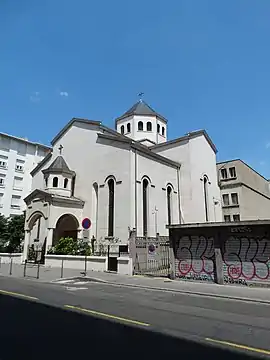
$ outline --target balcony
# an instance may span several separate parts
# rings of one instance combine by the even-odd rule
[[[16,191],[22,191],[23,189],[23,187],[19,186],[13,186],[13,190]]]
[[[20,209],[20,205],[17,205],[11,204],[11,209],[21,210]]]

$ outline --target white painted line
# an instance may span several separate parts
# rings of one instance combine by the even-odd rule
[[[57,281],[57,283],[62,284],[68,283],[72,283],[76,280],[73,279],[71,280],[61,280]]]
[[[76,287],[78,288],[74,287],[66,287],[66,290],[71,291],[83,290],[87,290],[89,288],[83,287]]]
[[[87,281],[77,281],[79,282],[74,282],[73,285],[84,285],[90,283],[89,281],[85,282]]]

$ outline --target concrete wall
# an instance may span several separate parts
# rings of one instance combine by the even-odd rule
[[[218,174],[221,190],[221,195],[228,194],[231,202],[231,193],[237,193],[239,202],[238,206],[230,204],[229,206],[223,206],[223,217],[226,215],[230,215],[232,221],[234,214],[240,214],[240,220],[246,221],[244,220],[269,219],[270,217],[270,197],[269,184],[268,180],[263,177],[245,163],[240,160],[236,160],[218,164],[217,165]],[[236,173],[236,178],[232,179],[229,176],[229,168],[235,167]],[[221,179],[221,169],[227,169],[228,179]]]
[[[30,173],[35,166],[45,157],[49,150],[47,147],[35,144],[22,139],[21,140],[14,137],[0,134],[0,160],[6,163],[8,167],[4,168],[0,167],[0,178],[4,178],[4,185],[0,187],[0,213],[5,216],[16,215],[20,215],[25,208],[24,198],[31,192],[32,177]],[[17,196],[16,206],[12,206],[12,196]],[[16,165],[22,166],[22,170],[16,169]],[[18,178],[16,184],[14,181],[15,177]]]
[[[22,262],[22,253],[15,253],[11,254],[7,253],[0,253],[0,263],[4,264],[6,263],[10,263],[12,259],[12,263],[14,264],[21,264]]]
[[[252,190],[242,185],[241,194],[240,211],[242,220],[253,220],[259,219],[261,220],[270,218],[270,198],[266,197],[261,194],[259,194]]]
[[[225,224],[217,226],[181,227],[170,230],[170,238],[174,251],[175,277],[181,279],[204,281],[223,283],[247,285],[270,286],[270,222],[264,223],[259,223],[260,222],[243,222],[236,225],[230,224]]]
[[[85,256],[62,255],[45,255],[45,263],[47,267],[61,268],[63,266],[64,269],[77,269],[83,271],[85,270]],[[99,271],[103,272],[107,270],[107,256],[88,256],[87,259],[87,270]]]
[[[268,180],[254,170],[242,161],[240,160],[234,160],[217,164],[217,168],[220,182],[221,182],[221,186],[228,184],[236,184],[242,182],[256,190],[267,196],[270,196],[269,185]],[[229,179],[229,167],[235,167],[236,171],[236,179]],[[227,169],[228,176],[228,180],[222,180],[220,176],[220,169]]]
[[[88,256],[86,259],[85,256],[61,255],[45,255],[45,261],[46,267],[60,268],[63,267],[63,269],[74,269],[78,270],[85,271],[85,260],[86,262],[86,269],[93,271],[99,271],[103,272],[108,270],[108,256]],[[124,275],[132,275],[133,269],[132,263],[132,259],[128,257],[123,256],[117,258],[118,268],[118,273]]]

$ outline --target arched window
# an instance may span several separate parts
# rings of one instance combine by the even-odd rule
[[[206,221],[209,221],[208,206],[208,180],[207,176],[204,176],[203,181],[204,200],[205,210],[205,217]]]
[[[149,183],[147,179],[144,179],[143,182],[143,235],[146,236],[147,236],[148,230],[148,193]]]
[[[124,126],[123,124],[120,128],[121,134],[124,134]]]
[[[58,187],[58,177],[54,177],[53,180],[53,187]]]
[[[93,213],[92,218],[92,230],[95,237],[97,240],[98,232],[97,234],[98,224],[98,184],[96,183],[93,184],[92,193],[92,209]]]
[[[160,133],[160,124],[157,124],[157,132]]]
[[[127,123],[127,132],[130,133],[131,131],[131,127],[130,123]]]
[[[152,123],[151,122],[147,122],[147,131],[152,131]]]
[[[162,127],[162,135],[165,136],[165,129],[166,128]]]
[[[68,180],[66,177],[64,180],[64,188],[66,189],[68,185]]]
[[[140,121],[138,123],[138,130],[143,131],[143,123],[144,122]]]
[[[109,196],[108,215],[108,236],[113,236],[114,234],[114,180],[112,179],[111,178],[108,182]]]
[[[173,187],[169,186],[167,188],[167,204],[168,220],[168,225],[172,224],[171,223],[172,213],[172,188]]]

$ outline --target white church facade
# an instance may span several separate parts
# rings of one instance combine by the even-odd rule
[[[27,206],[26,214],[24,250],[24,259],[26,259],[29,245],[37,242],[47,249],[57,242],[63,235],[78,238],[86,237],[90,240],[94,236],[98,241],[107,237],[117,237],[121,244],[127,244],[130,229],[135,229],[138,236],[168,235],[167,224],[212,222],[222,221],[222,215],[216,167],[216,149],[212,141],[204,130],[189,133],[182,137],[167,142],[167,120],[141,100],[115,121],[116,130],[112,130],[98,121],[74,118],[56,135],[51,144],[53,149],[32,172],[32,192],[25,200]],[[89,218],[92,224],[88,232],[83,232],[82,223],[83,218]]]

